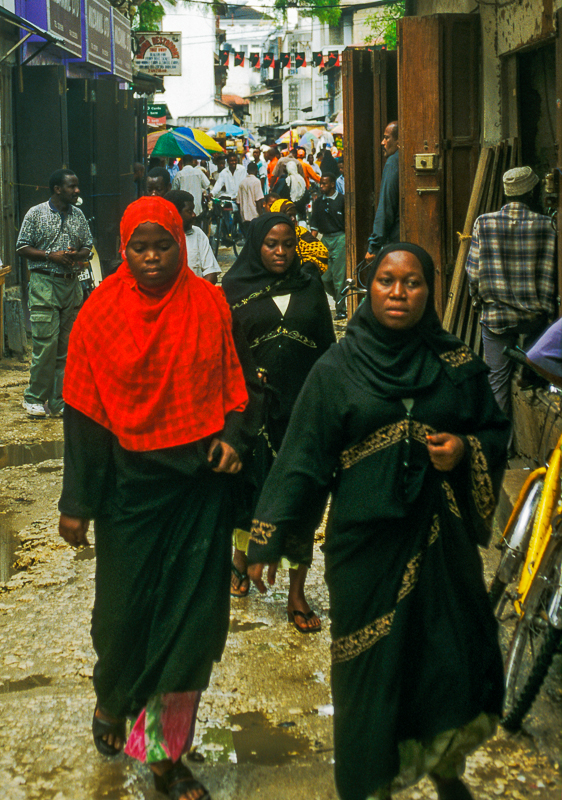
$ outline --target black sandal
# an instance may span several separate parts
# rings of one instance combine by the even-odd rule
[[[231,592],[230,590],[231,597],[238,598],[243,598],[247,596],[249,592],[250,588],[249,577],[247,573],[242,573],[232,562],[231,567],[232,575],[237,578],[239,582],[238,589],[233,589],[231,585]],[[246,589],[241,591],[240,587],[245,580],[249,581]]]
[[[126,719],[115,721],[105,720],[95,715],[99,707],[96,703],[92,724],[92,732],[95,746],[100,753],[107,756],[113,757],[120,754],[125,746],[126,736]],[[113,745],[108,743],[103,737],[111,735],[121,740],[122,744],[122,748],[117,748]]]
[[[317,633],[321,632],[322,628],[321,622],[317,627],[313,628],[306,626],[302,626],[297,623],[295,616],[302,618],[306,623],[315,616],[319,619],[313,610],[307,613],[295,609],[295,610],[287,612],[288,616],[288,621],[293,623],[294,626],[300,633],[305,634]]]
[[[189,769],[180,760],[162,775],[154,773],[154,782],[156,790],[167,795],[173,800],[180,800],[182,796],[197,789],[202,789],[204,793],[197,800],[211,800],[211,797],[207,789],[193,775]]]

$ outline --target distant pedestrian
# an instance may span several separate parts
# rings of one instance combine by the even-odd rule
[[[171,190],[164,198],[174,205],[182,218],[183,228],[186,237],[187,257],[188,267],[199,277],[203,278],[213,284],[217,283],[218,275],[222,274],[221,270],[213,252],[208,238],[201,228],[194,226],[196,215],[194,209],[194,198],[190,193],[179,190]]]
[[[266,189],[267,179],[267,164],[263,158],[261,151],[259,147],[254,149],[253,154],[254,161],[258,167],[258,177],[260,180],[262,186],[262,190]]]
[[[179,174],[180,169],[176,162],[176,158],[169,158],[168,160],[167,169],[169,173],[172,183],[178,172]]]
[[[211,192],[214,197],[226,196],[235,202],[240,184],[246,176],[246,169],[238,163],[238,156],[232,152],[228,154],[227,163],[227,168],[221,171]]]
[[[310,221],[310,227],[313,235],[322,234],[322,241],[327,247],[329,254],[329,267],[322,277],[327,292],[332,296],[336,303],[336,319],[344,319],[346,315],[346,299],[341,293],[345,281],[346,269],[344,197],[336,191],[336,176],[332,173],[324,173],[320,181],[320,188],[322,195],[313,202],[312,213]]]
[[[511,382],[512,362],[502,353],[506,346],[513,347],[522,333],[526,337],[525,346],[529,346],[555,316],[557,295],[555,257],[556,234],[549,217],[531,211],[540,179],[528,165],[508,170],[503,177],[504,191],[507,202],[500,211],[481,215],[474,224],[472,240],[466,267],[469,280],[469,290],[475,305],[481,309],[480,317],[485,360],[490,369],[489,380],[498,405],[509,417],[511,409]]]
[[[345,194],[344,164],[343,156],[338,159],[339,174],[336,180],[336,185],[337,191],[341,194]]]
[[[249,162],[247,169],[247,176],[241,181],[236,198],[242,220],[244,232],[246,232],[251,221],[261,214],[263,206],[264,197],[260,181],[258,177],[258,165],[254,162]]]
[[[153,167],[148,173],[146,182],[147,188],[147,195],[152,196],[158,196],[163,197],[171,188],[171,181],[169,173],[167,169],[162,167]]]
[[[307,189],[309,189],[311,181],[317,184],[319,183],[321,175],[314,169],[314,159],[312,155],[308,156],[308,160],[305,160],[305,151],[303,148],[299,148],[297,152],[297,156],[302,168]]]
[[[398,122],[393,121],[386,126],[381,144],[383,148],[386,160],[382,176],[377,209],[365,259],[369,263],[373,261],[379,251],[383,246],[398,241],[400,237],[399,198],[399,161]]]
[[[277,147],[272,147],[267,151],[265,155],[265,159],[267,163],[267,172],[268,190],[272,190],[275,182],[275,178],[273,177],[273,173],[278,162],[279,158],[279,151]]]
[[[80,193],[78,177],[69,169],[60,169],[51,175],[49,181],[51,196],[48,201],[32,207],[24,217],[16,245],[17,253],[27,259],[30,276],[28,294],[33,349],[29,385],[24,392],[23,407],[32,417],[59,416],[64,408],[62,391],[69,336],[83,299],[83,292],[77,276],[82,267],[80,263],[89,257],[92,247],[92,236],[84,214],[75,206]]]
[[[188,192],[194,197],[194,208],[197,219],[199,218],[203,209],[203,195],[210,186],[210,181],[201,169],[194,166],[194,157],[187,155],[182,158],[182,169],[176,176],[172,183],[172,189]]]

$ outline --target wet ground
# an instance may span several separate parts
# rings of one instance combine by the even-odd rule
[[[97,754],[89,734],[94,700],[91,678],[94,658],[89,636],[95,563],[93,546],[76,552],[57,536],[57,504],[62,473],[62,420],[29,420],[21,408],[21,396],[28,377],[25,365],[0,360],[0,678],[0,798],[8,800],[134,800],[155,800],[161,796],[152,788],[149,771],[122,755],[113,761]],[[222,663],[217,666],[201,705],[192,768],[210,789],[214,800],[241,798],[248,800],[337,800],[333,783],[332,714],[329,679],[328,597],[323,581],[322,557],[318,546],[307,584],[310,602],[323,619],[322,633],[303,637],[286,620],[286,572],[273,592],[263,598],[254,589],[246,599],[232,601],[230,633]],[[534,708],[523,734],[510,736],[503,732],[469,759],[466,776],[476,800],[536,798],[540,800],[561,800],[560,750],[562,698],[559,680],[551,680]],[[401,800],[428,800],[436,796],[427,780],[396,796]],[[490,573],[496,552],[493,548],[485,559]]]

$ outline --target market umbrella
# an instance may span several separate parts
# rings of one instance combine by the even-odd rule
[[[288,143],[290,142],[291,132],[292,131],[288,130],[280,136],[276,141],[276,144]]]
[[[208,131],[209,135],[213,136],[219,133],[224,133],[228,136],[242,136],[247,135],[250,133],[243,128],[233,124],[225,124],[223,125],[218,125],[214,128]]]
[[[330,133],[334,135],[343,135],[344,132],[343,123],[337,125],[331,129]]]
[[[221,145],[217,142],[209,135],[203,131],[195,128],[194,129],[187,127],[179,127],[175,131],[189,136],[193,139],[210,153],[223,153],[224,151]]]
[[[187,147],[191,148],[186,153],[186,155],[190,155],[207,160],[211,157],[209,151],[196,141],[193,136],[183,132],[191,129],[183,128],[175,128],[172,132],[181,147]]]
[[[180,158],[184,155],[190,155],[199,158],[207,159],[210,157],[207,151],[194,141],[189,141],[189,138],[178,135],[171,131],[167,131],[159,137],[154,146],[151,155],[170,158]]]

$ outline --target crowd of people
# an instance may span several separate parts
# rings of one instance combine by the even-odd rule
[[[398,122],[390,122],[381,141],[386,158],[379,203],[365,259],[369,267],[366,295],[337,344],[332,320],[345,317],[345,187],[340,164],[327,148],[318,161],[302,150],[255,149],[243,165],[234,151],[203,166],[187,155],[180,164],[151,165],[145,178],[138,170],[139,198],[126,209],[120,224],[121,265],[82,304],[75,273],[93,246],[87,222],[76,205],[79,178],[67,169],[51,176],[51,200],[28,211],[19,234],[18,252],[29,260],[33,361],[23,404],[31,416],[64,414],[65,448],[59,534],[74,547],[88,544],[88,528],[93,519],[97,562],[92,634],[96,655],[92,733],[97,750],[108,757],[124,753],[150,766],[157,789],[175,800],[205,800],[211,796],[182,759],[192,745],[199,701],[226,643],[230,603],[274,583],[279,566],[289,568],[287,619],[301,635],[318,633],[324,623],[305,598],[305,580],[312,560],[314,534],[329,506],[324,549],[330,604],[336,788],[342,800],[385,800],[426,773],[433,780],[440,800],[469,800],[472,796],[461,778],[466,756],[493,733],[502,711],[503,675],[496,622],[486,595],[478,546],[488,544],[510,436],[508,410],[484,361],[442,327],[434,307],[435,269],[430,255],[415,243],[399,241]],[[554,236],[526,204],[537,181],[529,167],[505,173],[506,208],[477,220],[468,265],[472,293],[482,304],[486,362],[525,321],[537,328],[552,315],[551,259]],[[245,238],[241,252],[224,277],[200,224],[209,197],[227,197],[241,216]],[[511,221],[518,216],[527,228],[526,247],[538,252],[536,287],[515,274],[519,315],[499,314],[500,301],[509,307],[509,275],[491,277],[497,248],[512,264]]]

